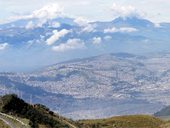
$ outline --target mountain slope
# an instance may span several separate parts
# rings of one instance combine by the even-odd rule
[[[136,17],[124,17],[126,18],[118,17],[120,18],[117,18],[111,22],[116,26],[123,27],[121,26],[128,27],[135,27],[140,28],[149,27],[153,28],[154,27],[154,23],[150,22],[149,20]]]
[[[152,114],[159,110],[164,106],[170,104],[168,92],[170,92],[169,83],[170,55],[169,53],[165,54],[143,56],[126,53],[115,53],[113,54],[106,54],[89,58],[73,60],[52,65],[31,73],[1,73],[0,76],[1,79],[0,84],[1,84],[0,88],[1,94],[11,93],[15,93],[28,102],[39,103],[47,105],[51,109],[65,116],[75,119],[98,118],[110,117],[115,115],[138,114],[142,113],[145,114]]]
[[[143,115],[134,115],[130,116],[125,116],[115,117],[107,119],[93,120],[85,120],[79,121],[79,124],[81,128],[162,128],[162,125],[164,125],[164,122],[157,118],[149,116]]]
[[[154,114],[155,116],[160,117],[164,117],[167,118],[165,117],[169,118],[170,116],[170,106],[168,106],[164,108]]]
[[[68,120],[55,114],[47,108],[44,106],[39,104],[33,105],[28,104],[21,99],[20,99],[15,95],[6,95],[2,97],[1,98],[1,111],[4,113],[15,115],[19,117],[26,118],[30,120],[30,126],[34,128],[38,128],[40,126],[38,125],[43,125],[49,128],[59,128],[57,127],[64,128],[76,128],[73,126],[75,125],[70,123],[72,122]]]

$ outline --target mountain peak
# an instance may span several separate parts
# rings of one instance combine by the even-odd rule
[[[155,25],[150,21],[146,19],[139,17],[134,16],[132,17],[119,17],[113,20],[112,22],[116,25],[122,25],[123,24],[128,26],[141,27],[151,27]]]

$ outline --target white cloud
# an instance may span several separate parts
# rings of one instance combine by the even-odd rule
[[[13,20],[26,19],[30,19],[34,18],[41,19],[47,19],[45,20],[50,19],[52,19],[58,17],[56,16],[60,16],[64,13],[61,12],[63,12],[63,8],[56,3],[52,3],[50,4],[49,4],[45,6],[38,10],[33,11],[32,14],[27,15],[23,15],[17,16],[12,17]]]
[[[38,10],[33,11],[33,13],[29,15],[25,15],[13,17],[14,20],[25,19],[31,19],[35,18],[38,20],[34,21],[29,21],[25,27],[27,29],[33,29],[38,27],[42,27],[44,23],[45,24],[46,23],[48,19],[53,19],[57,17],[62,15],[62,9],[58,4],[55,3],[47,5],[42,8]],[[57,27],[61,26],[60,25],[59,23],[51,23],[50,25]]]
[[[104,33],[114,33],[116,32],[127,33],[139,31],[135,28],[131,27],[127,27],[117,28],[113,27],[111,28],[106,29],[105,28]]]
[[[112,39],[112,37],[108,35],[104,37],[104,40],[108,41]]]
[[[7,43],[0,43],[0,50],[2,50],[6,49],[9,44]]]
[[[76,49],[80,49],[85,48],[85,45],[83,41],[79,39],[75,39],[77,38],[73,39],[69,39],[66,43],[59,44],[61,45],[54,46],[53,45],[52,50],[58,52],[62,52]]]
[[[42,20],[38,20],[34,22],[33,21],[29,21],[26,25],[25,28],[28,29],[32,29],[40,27],[44,26],[42,25],[45,24],[47,20],[45,19],[40,19]]]
[[[161,28],[161,25],[158,23],[156,23],[154,24],[156,28]]]
[[[48,45],[52,45],[53,44],[62,37],[63,37],[72,31],[64,29],[60,31],[55,30],[53,31],[53,35],[49,38],[46,40],[47,44]]]
[[[79,17],[75,19],[74,22],[80,26],[84,26],[88,25],[89,21],[82,17]]]
[[[142,15],[141,12],[140,12],[134,7],[130,5],[122,6],[124,5],[119,5],[115,3],[114,2],[111,8],[112,11],[114,16],[117,17],[122,16],[120,17],[134,16],[141,16]]]
[[[60,27],[60,23],[58,22],[50,22],[49,27],[59,28]]]
[[[104,33],[112,33],[117,32],[117,29],[114,27],[110,28],[104,29]]]
[[[62,8],[56,3],[52,3],[54,4],[50,4],[46,6],[45,6],[42,8],[33,12],[32,17],[39,18],[45,18],[52,19],[56,17],[61,14],[62,10]]]
[[[45,36],[41,35],[40,35],[39,39],[35,39],[27,41],[27,44],[28,48],[34,45],[39,44],[43,44],[45,41]]]
[[[121,32],[134,32],[139,31],[135,28],[131,27],[123,27],[118,30]]]
[[[25,28],[28,29],[33,29],[35,27],[33,22],[31,21],[29,21],[26,26]]]
[[[90,32],[94,31],[95,27],[95,26],[90,24],[90,21],[89,21],[82,17],[79,17],[74,20],[74,21],[76,24],[82,28],[82,32]]]
[[[93,41],[92,43],[96,45],[101,43],[102,41],[101,37],[95,37],[94,36]]]
[[[95,27],[92,25],[88,24],[86,27],[82,28],[82,32],[94,32],[95,31]]]
[[[59,5],[57,4],[59,3],[51,3],[46,5],[40,9],[38,9],[32,12],[33,13],[25,14],[23,16],[22,12],[17,12],[17,16],[15,13],[15,16],[11,16],[5,20],[1,22],[0,20],[0,24],[8,23],[18,20],[29,20],[36,19],[36,21],[32,21],[28,22],[28,24],[24,27],[27,29],[32,29],[38,27],[43,27],[41,26],[49,20],[49,19],[53,19],[59,17],[63,17],[64,15],[63,11],[63,7]],[[54,23],[53,25],[55,25]]]
[[[170,17],[168,13],[166,12],[170,12],[170,1],[168,0],[141,0],[143,1],[135,0],[109,0],[105,1],[97,0],[88,0],[84,1],[80,0],[74,0],[74,2],[70,0],[31,0],[27,1],[23,0],[0,0],[1,5],[0,3],[1,9],[0,7],[0,12],[4,12],[0,15],[0,21],[1,23],[5,22],[9,22],[7,18],[8,18],[13,15],[20,15],[25,13],[25,14],[31,11],[41,7],[41,6],[46,5],[50,3],[57,2],[60,6],[64,7],[64,13],[69,16],[75,17],[80,16],[86,17],[90,20],[94,20],[103,21],[113,20],[113,18],[111,14],[110,9],[113,3],[114,2],[118,4],[119,5],[124,5],[122,6],[130,5],[135,7],[136,9],[141,11],[147,14],[146,17],[152,21],[157,22],[168,22],[170,21]]]

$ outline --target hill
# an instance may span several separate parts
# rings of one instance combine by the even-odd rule
[[[11,115],[17,117],[29,119],[29,125],[33,128],[37,128],[41,127],[46,128],[74,128],[72,124],[71,125],[71,120],[68,120],[63,117],[60,116],[49,110],[46,106],[38,104],[32,105],[27,103],[23,100],[19,98],[15,95],[14,94],[12,95],[6,95],[2,97],[1,98],[1,103],[0,108],[2,113],[10,114]]]
[[[167,106],[165,107],[159,111],[154,114],[154,116],[155,116],[161,119],[168,121],[170,120],[170,106]]]
[[[154,114],[154,115],[158,117],[163,116],[170,116],[170,106],[168,106],[164,108]]]
[[[81,128],[161,128],[164,124],[164,122],[157,118],[151,116],[143,115],[132,115],[128,116],[124,116],[114,117],[106,119],[90,120],[85,120],[79,121],[79,126],[80,124]]]

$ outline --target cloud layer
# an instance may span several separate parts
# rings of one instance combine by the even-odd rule
[[[139,17],[143,15],[141,12],[140,12],[134,7],[130,5],[125,5],[127,6],[123,5],[119,5],[115,3],[114,2],[111,8],[112,12],[115,17],[120,17],[118,16],[125,17],[131,17],[135,16]]]
[[[70,39],[65,43],[60,44],[60,45],[54,46],[53,45],[52,50],[58,52],[62,52],[72,50],[85,48],[85,43],[81,40],[76,38],[74,39]]]
[[[108,28],[104,30],[104,33],[116,33],[114,32],[127,33],[139,31],[135,28],[131,27],[125,27],[119,28],[111,27],[113,28]]]
[[[55,43],[57,41],[62,37],[63,37],[72,31],[64,29],[60,31],[56,30],[53,31],[53,35],[46,40],[47,45],[51,45]]]
[[[101,37],[94,37],[93,40],[92,44],[93,43],[95,45],[97,45],[101,43],[102,41]]]
[[[56,3],[53,3],[49,4],[45,6],[40,9],[33,11],[32,14],[27,15],[15,16],[12,18],[16,20],[21,19],[31,19],[35,18],[40,19],[52,19],[58,17],[56,16],[61,16],[63,11],[63,8],[61,7]]]
[[[0,12],[2,12],[0,15],[0,22],[4,22],[9,19],[8,18],[17,14],[18,15],[28,14],[30,12],[45,5],[52,4],[52,3],[56,4],[58,10],[56,11],[53,8],[54,5],[51,5],[50,10],[47,17],[53,17],[55,13],[52,12],[57,12],[59,14],[64,8],[64,14],[75,17],[83,16],[90,20],[98,20],[102,21],[111,20],[113,19],[113,12],[114,11],[110,12],[111,4],[112,6],[112,10],[113,10],[119,13],[121,9],[124,13],[121,12],[121,14],[126,14],[130,12],[138,10],[147,14],[146,17],[155,22],[170,22],[170,17],[168,13],[166,12],[170,12],[170,1],[166,0],[144,0],[140,1],[136,0],[128,0],[130,1],[124,0],[115,1],[113,0],[107,0],[103,1],[99,0],[88,0],[84,1],[80,0],[74,0],[74,2],[67,0],[31,0],[27,1],[19,0],[0,0]],[[39,9],[39,11],[34,11],[34,16],[39,17],[44,17],[47,13],[47,12],[43,10],[49,10],[47,6],[46,6],[42,9],[41,10],[41,14]],[[113,2],[115,2],[117,6],[114,6]],[[55,3],[57,2],[58,4]],[[60,6],[57,5],[59,4]]]
[[[7,48],[8,44],[9,43],[0,43],[0,50],[5,50]]]
[[[74,22],[79,26],[82,28],[82,32],[90,32],[95,31],[95,26],[89,23],[91,21],[89,21],[82,17],[79,17],[75,19]]]

